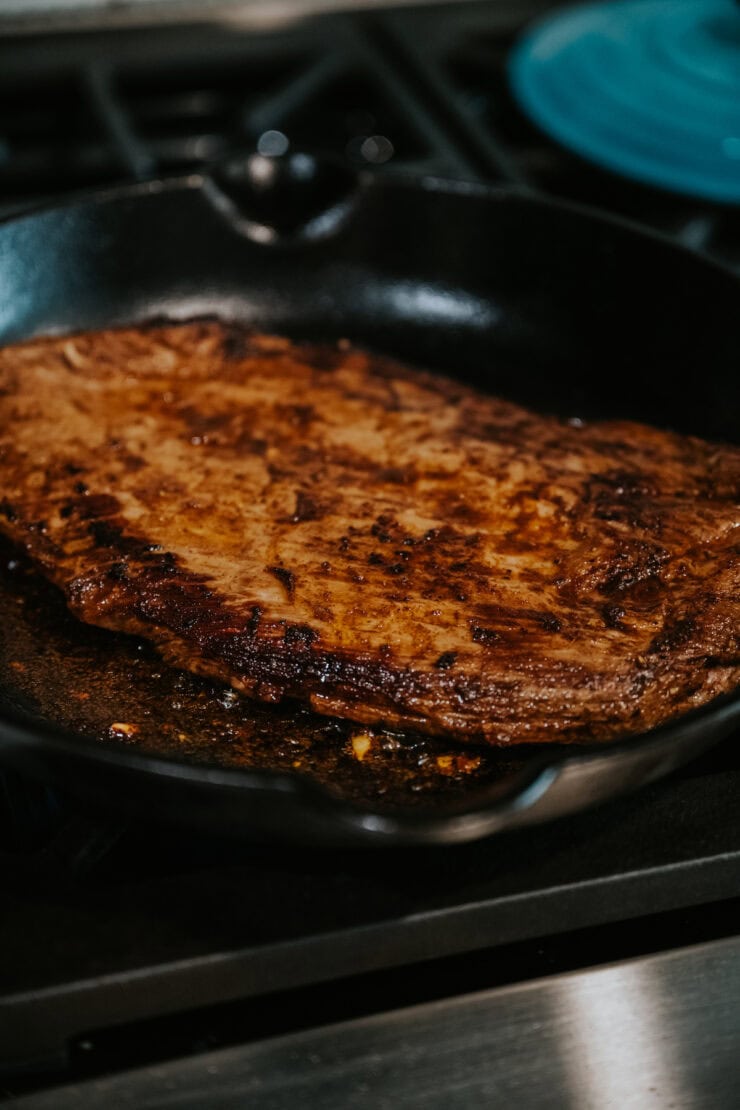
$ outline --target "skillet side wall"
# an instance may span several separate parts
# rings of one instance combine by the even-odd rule
[[[420,365],[441,370],[538,409],[568,415],[633,418],[713,439],[736,440],[740,422],[740,280],[674,245],[616,223],[550,203],[493,192],[464,194],[378,181],[357,191],[347,214],[324,239],[256,244],[215,209],[205,190],[176,183],[41,213],[0,226],[0,340],[13,341],[32,335],[100,327],[159,316],[178,318],[213,312],[298,338],[347,338]]]

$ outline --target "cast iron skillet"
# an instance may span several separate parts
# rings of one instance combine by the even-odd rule
[[[12,220],[0,228],[1,341],[162,317],[180,319],[212,313],[299,338],[348,338],[376,350],[444,371],[542,410],[586,417],[629,417],[718,440],[736,439],[740,398],[740,282],[733,274],[656,236],[572,206],[467,184],[352,176],[340,168],[297,154],[281,161],[237,160],[207,176],[152,183],[92,195],[75,203]],[[7,709],[0,710],[0,759],[99,803],[233,833],[328,843],[454,843],[572,812],[667,773],[729,733],[740,717],[740,695],[721,698],[651,733],[603,746],[537,751],[511,779],[440,804],[399,810],[346,803],[298,774],[226,769],[154,757],[130,748],[93,742]]]

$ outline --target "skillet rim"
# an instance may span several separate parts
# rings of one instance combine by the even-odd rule
[[[625,233],[646,243],[650,242],[714,273],[723,280],[735,283],[740,294],[740,274],[722,261],[677,239],[669,234],[621,214],[609,212],[596,206],[555,196],[533,188],[447,177],[431,173],[418,174],[408,170],[392,170],[384,174],[362,168],[354,174],[354,186],[348,191],[346,204],[336,204],[336,221],[329,225],[324,233],[310,239],[330,238],[362,202],[363,195],[378,192],[420,192],[479,199],[499,203],[514,203],[564,213],[597,226],[607,226]],[[62,213],[90,205],[96,207],[163,193],[207,193],[215,187],[213,171],[194,172],[78,190],[63,199],[43,200],[20,211],[0,216],[0,237],[6,227],[53,213]],[[252,238],[252,245],[274,251],[306,241],[300,231],[294,235],[279,235],[276,241],[268,243]],[[233,225],[243,221],[225,216],[225,220]]]

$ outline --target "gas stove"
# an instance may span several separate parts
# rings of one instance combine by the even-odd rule
[[[8,770],[0,772],[0,879],[3,888],[0,1050],[5,1092],[22,1106],[153,1105],[175,1096],[179,1105],[295,1105],[297,1082],[302,1106],[419,1105],[470,1105],[498,1094],[532,1105],[593,1105],[583,1075],[585,1031],[558,1054],[548,1040],[557,1006],[578,997],[581,1018],[609,1040],[584,998],[613,998],[614,1029],[620,1029],[617,997],[628,1007],[622,1043],[658,1088],[669,1066],[636,1043],[666,1036],[665,1013],[672,1004],[688,1016],[684,1027],[670,1026],[673,1093],[731,1106],[730,1063],[740,961],[740,749],[735,735],[673,776],[596,810],[544,826],[457,848],[345,852],[217,840],[182,828],[142,826],[92,809]],[[597,169],[542,135],[517,107],[506,80],[506,59],[523,26],[551,5],[505,1],[314,17],[257,34],[216,23],[19,36],[0,47],[0,213],[5,216],[89,189],[165,175],[187,174],[247,148],[274,155],[287,148],[326,151],[379,174],[431,174],[542,192],[621,215],[740,269],[740,209],[665,193]],[[542,1067],[530,1074],[512,1045],[507,1057],[493,1050],[518,1028],[531,1039],[544,1029]],[[715,1069],[680,1069],[680,1050],[691,1040],[694,1054],[715,1052]],[[647,1017],[623,983],[641,976],[651,984]],[[622,1088],[612,1059],[613,1105],[625,1105],[628,1066],[622,1058]],[[708,1022],[702,1000],[712,996],[714,1017]]]

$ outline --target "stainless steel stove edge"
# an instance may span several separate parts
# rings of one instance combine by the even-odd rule
[[[740,1027],[740,938],[727,938],[696,946],[458,997],[177,1060],[17,1099],[18,1110],[141,1107],[193,1108],[216,1104],[223,1110],[247,1105],[282,1110],[297,1106],[327,1110],[418,1107],[437,1108],[507,1105],[549,1108],[561,1106],[607,1110],[709,1107],[720,1110],[737,1106],[737,1032]]]

